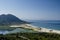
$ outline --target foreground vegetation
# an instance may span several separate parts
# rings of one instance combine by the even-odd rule
[[[0,40],[60,40],[60,34],[56,34],[48,33],[14,33],[16,34],[12,33],[14,34],[8,34],[4,35],[0,34]]]

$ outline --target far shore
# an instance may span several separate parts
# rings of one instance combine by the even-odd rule
[[[55,30],[44,28],[40,27],[42,28],[37,28],[37,27],[30,24],[23,24],[19,25],[12,25],[9,27],[13,27],[24,28],[30,29],[38,32],[42,32],[53,33],[60,34],[60,30]]]

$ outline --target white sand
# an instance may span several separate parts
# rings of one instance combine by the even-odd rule
[[[60,34],[60,30],[55,30],[44,28],[39,28],[30,24],[22,24],[20,25],[12,25],[9,27],[19,27],[31,29],[35,31],[42,32],[53,33],[55,33]]]

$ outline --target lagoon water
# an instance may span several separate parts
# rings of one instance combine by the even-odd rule
[[[5,30],[0,30],[0,34],[6,34],[10,31]]]
[[[41,27],[51,29],[60,30],[60,20],[41,20],[43,21],[39,20],[30,21],[33,22],[31,24],[36,26],[40,28]]]
[[[18,28],[15,29],[10,31],[6,30],[0,30],[0,34],[4,34],[2,35],[14,33],[18,33],[23,32],[21,33],[28,32],[34,32],[34,31],[26,29]]]

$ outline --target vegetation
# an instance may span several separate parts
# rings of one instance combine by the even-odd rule
[[[56,34],[48,33],[16,33],[14,34],[8,34],[4,35],[0,34],[0,40],[60,40],[60,34]]]
[[[9,30],[10,31],[15,29],[17,28],[9,27],[9,24],[8,26],[6,25],[2,26],[0,26],[0,30]]]

